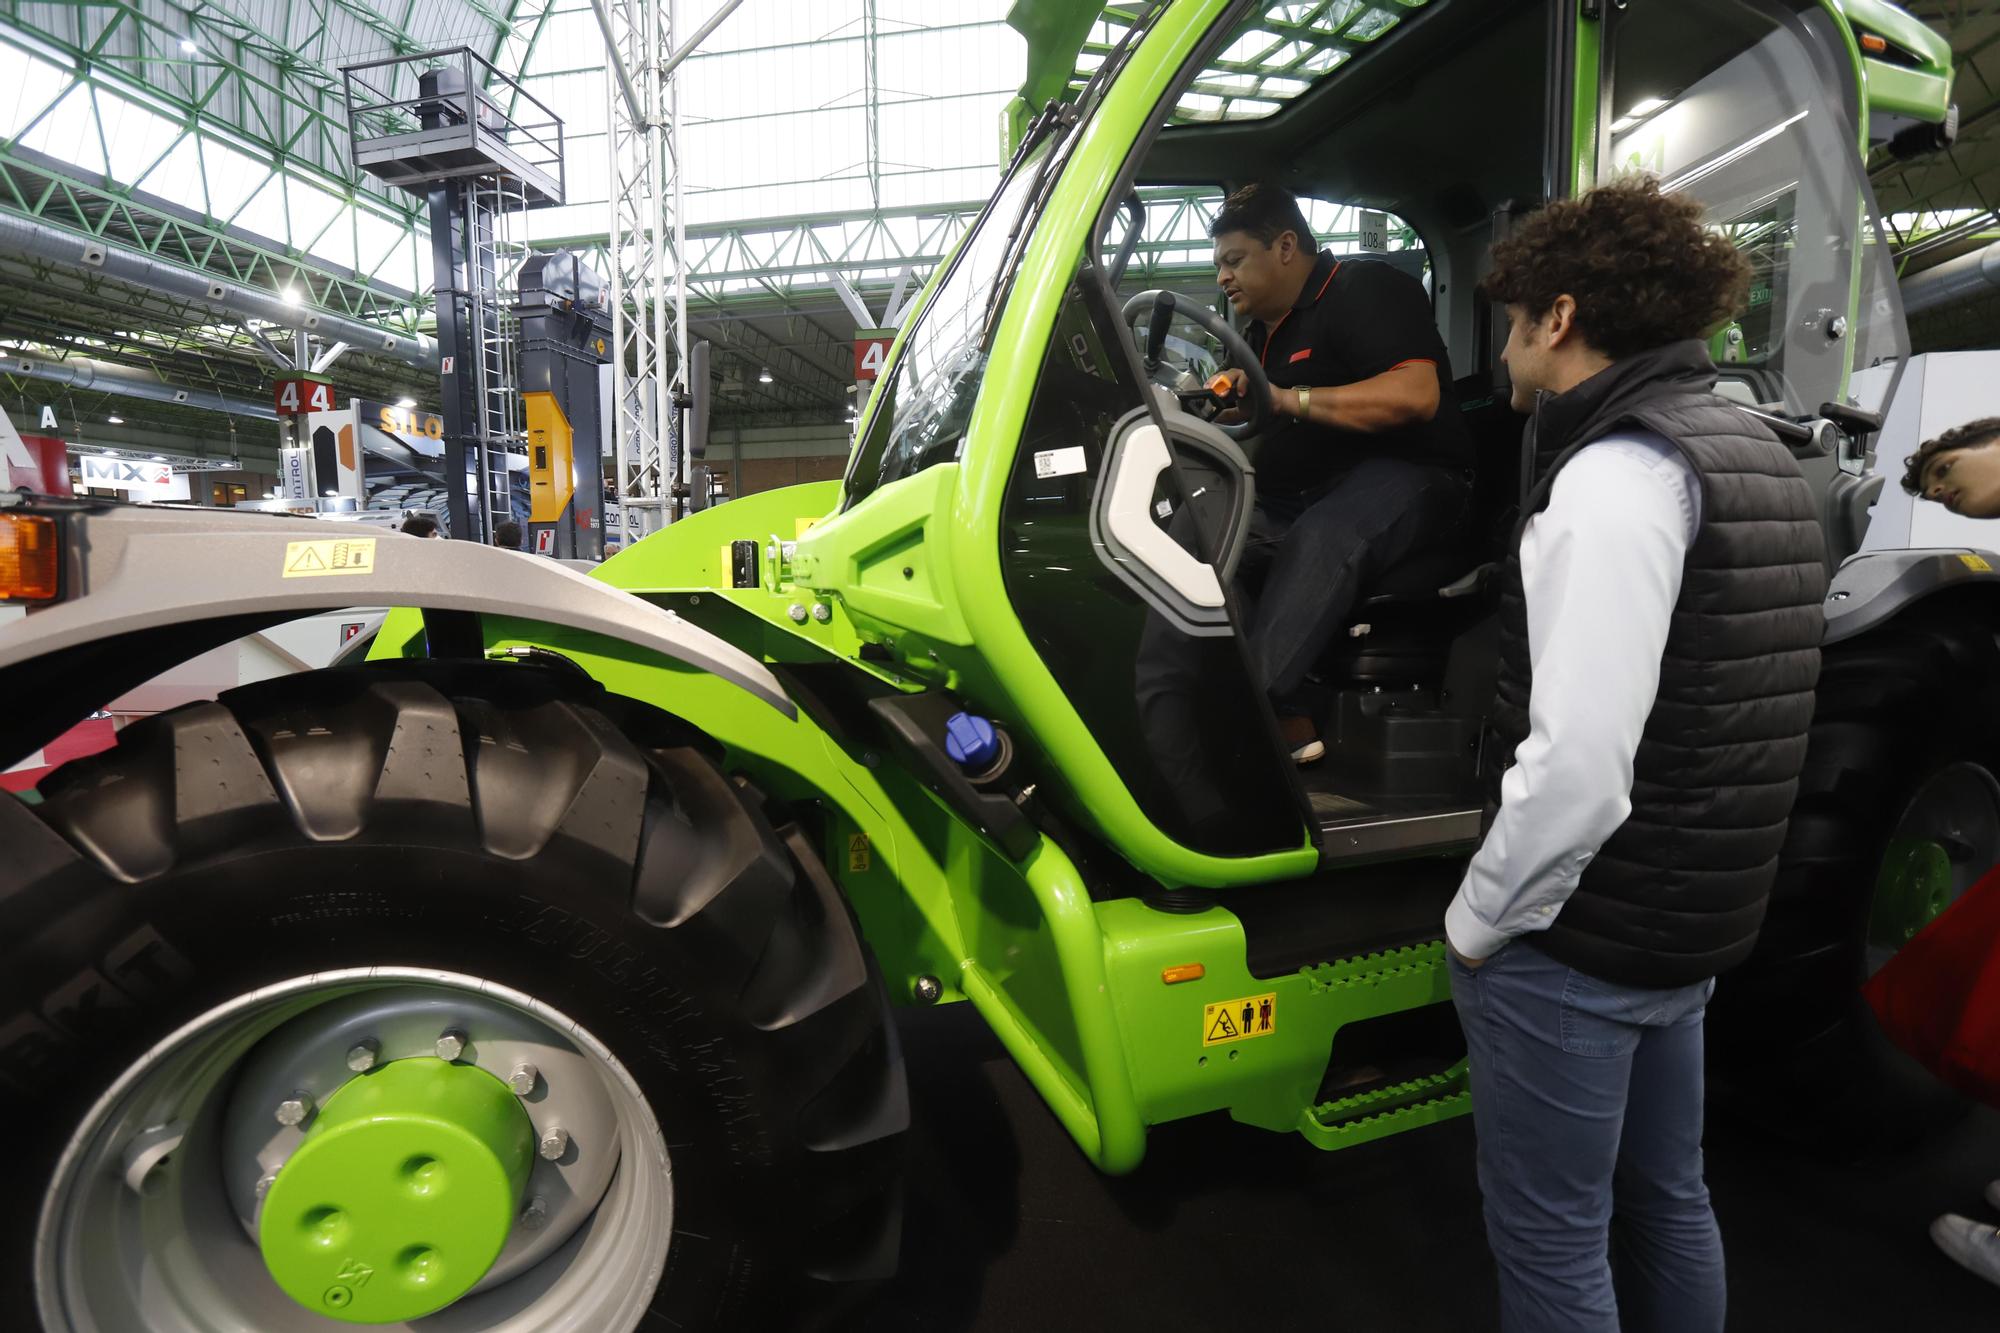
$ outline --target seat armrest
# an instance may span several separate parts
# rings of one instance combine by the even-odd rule
[[[1498,562],[1488,562],[1478,566],[1454,582],[1439,589],[1436,595],[1442,599],[1451,599],[1473,595],[1483,590],[1496,570]]]

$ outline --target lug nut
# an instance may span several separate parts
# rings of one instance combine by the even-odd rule
[[[538,1151],[541,1158],[548,1161],[556,1161],[562,1157],[570,1145],[570,1136],[567,1130],[560,1127],[553,1127],[542,1134],[539,1141]]]
[[[466,1033],[457,1029],[448,1029],[438,1037],[435,1047],[437,1058],[450,1062],[458,1061],[467,1041]]]
[[[368,1072],[375,1066],[378,1056],[378,1044],[371,1039],[352,1046],[347,1053],[345,1061],[347,1068],[356,1074]]]
[[[828,623],[832,616],[830,605],[822,602],[814,605],[811,613],[814,620],[820,624]]]
[[[517,1096],[526,1097],[532,1093],[539,1077],[539,1072],[536,1066],[530,1063],[523,1062],[515,1067],[510,1074],[508,1080],[509,1085]]]
[[[788,607],[787,614],[794,623],[804,623],[808,617],[808,611],[803,604],[793,603]]]
[[[546,1223],[548,1210],[545,1200],[540,1196],[535,1196],[530,1201],[522,1213],[521,1222],[523,1227],[528,1230],[538,1230]]]
[[[301,1125],[312,1113],[314,1106],[314,1100],[310,1092],[300,1091],[280,1103],[274,1115],[278,1123],[285,1126],[294,1127]]]

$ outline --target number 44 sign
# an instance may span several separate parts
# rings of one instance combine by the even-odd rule
[[[295,415],[307,412],[331,412],[335,407],[333,386],[327,382],[304,379],[291,379],[277,382],[275,386],[275,406],[279,415]]]

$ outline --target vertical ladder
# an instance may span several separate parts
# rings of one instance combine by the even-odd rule
[[[513,517],[508,455],[525,453],[518,380],[518,313],[516,309],[515,280],[525,245],[516,239],[516,228],[526,209],[525,185],[517,179],[480,176],[466,185],[471,329],[475,346],[472,369],[475,377],[475,435],[469,457],[477,491],[471,506],[479,540],[490,541],[498,524]]]

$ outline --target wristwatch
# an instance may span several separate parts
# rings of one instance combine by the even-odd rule
[[[1298,397],[1298,416],[1302,419],[1309,419],[1310,403],[1310,386],[1298,386],[1296,390]]]

